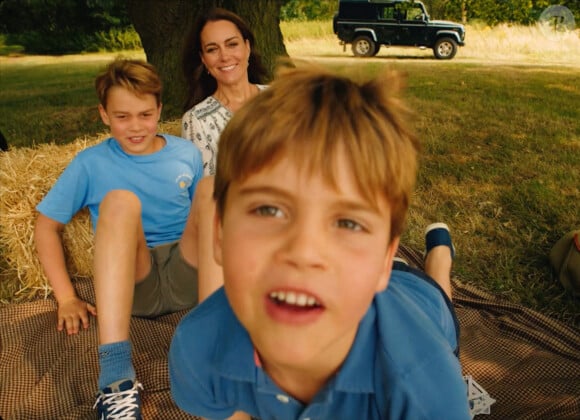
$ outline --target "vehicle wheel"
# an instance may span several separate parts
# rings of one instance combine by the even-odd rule
[[[359,36],[353,40],[352,45],[352,51],[355,56],[362,57],[369,57],[374,56],[378,52],[378,48],[376,48],[376,44],[370,37],[366,36]]]
[[[455,55],[457,51],[457,44],[455,40],[451,38],[439,38],[436,42],[433,48],[434,54],[437,59],[452,59]]]

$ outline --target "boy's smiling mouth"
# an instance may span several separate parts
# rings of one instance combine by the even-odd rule
[[[274,291],[269,294],[270,299],[271,299],[276,303],[280,305],[284,305],[293,306],[300,308],[310,308],[321,307],[321,304],[312,296],[305,293],[289,291]]]
[[[266,312],[271,319],[275,322],[288,325],[299,326],[307,325],[317,321],[325,311],[322,301],[310,293],[303,291],[284,289],[275,289],[266,294],[265,306]]]

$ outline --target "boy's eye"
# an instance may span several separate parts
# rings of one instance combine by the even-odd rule
[[[359,231],[363,230],[363,227],[358,223],[352,220],[348,219],[339,219],[337,222],[338,227],[346,229],[355,231]]]
[[[273,217],[282,217],[283,215],[282,211],[278,208],[273,206],[263,205],[264,206],[260,206],[254,210],[255,214],[260,215],[258,216]]]

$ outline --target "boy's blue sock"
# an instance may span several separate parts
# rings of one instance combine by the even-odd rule
[[[130,379],[134,381],[137,377],[132,363],[131,344],[128,340],[118,342],[99,345],[98,353],[100,368],[100,373],[98,383],[99,389],[103,389],[113,383],[122,379]]]

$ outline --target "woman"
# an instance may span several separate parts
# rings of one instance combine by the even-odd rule
[[[215,162],[219,137],[223,129],[233,114],[246,102],[267,86],[261,84],[267,73],[255,48],[255,38],[246,23],[237,15],[225,9],[214,8],[199,18],[192,28],[186,40],[182,63],[184,73],[188,86],[188,95],[185,105],[185,112],[182,119],[182,137],[192,140],[202,152],[205,175],[213,175],[215,171]]]
[[[241,17],[225,9],[214,8],[199,17],[191,29],[186,40],[182,60],[183,70],[188,86],[188,94],[184,108],[185,112],[182,119],[182,137],[192,140],[201,150],[205,177],[198,183],[193,204],[193,211],[195,215],[188,223],[194,223],[197,237],[196,250],[187,250],[198,254],[198,277],[205,279],[202,284],[208,287],[199,291],[200,302],[222,284],[222,273],[213,256],[212,240],[213,236],[213,218],[215,207],[212,197],[213,189],[213,176],[215,169],[218,143],[221,133],[233,114],[246,102],[267,86],[261,84],[267,73],[255,48],[255,37]]]

